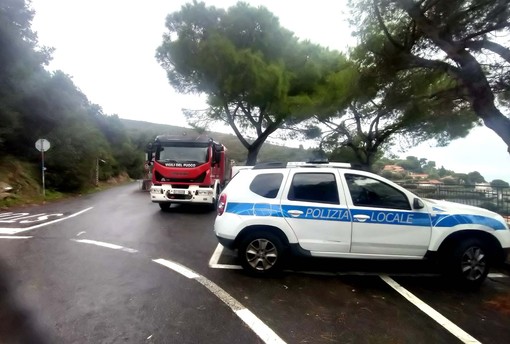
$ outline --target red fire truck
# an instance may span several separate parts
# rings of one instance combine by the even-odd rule
[[[172,203],[187,203],[208,204],[215,209],[217,204],[218,198],[230,175],[229,162],[227,158],[227,149],[221,144],[210,138],[198,137],[158,135],[147,147],[147,151],[149,159],[148,163],[152,171],[152,186],[150,190],[151,201],[158,204],[162,210],[168,209]]]

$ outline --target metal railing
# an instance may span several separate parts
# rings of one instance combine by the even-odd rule
[[[474,185],[437,185],[414,183],[398,183],[403,187],[421,197],[449,201],[484,208],[498,213],[504,216],[510,216],[510,187],[482,187]]]

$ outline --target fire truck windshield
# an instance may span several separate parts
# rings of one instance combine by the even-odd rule
[[[172,146],[161,146],[156,153],[156,160],[161,163],[170,163],[168,162],[178,163],[193,162],[199,164],[206,163],[208,156],[207,157],[208,147],[194,147]]]

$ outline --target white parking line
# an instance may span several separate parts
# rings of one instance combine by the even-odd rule
[[[219,259],[223,252],[224,247],[220,244],[218,244],[210,259],[209,263],[209,267],[217,269],[241,269],[243,268],[239,265],[218,264]]]
[[[401,286],[395,281],[387,275],[380,275],[380,278],[384,281],[405,298],[422,311],[434,320],[459,339],[464,343],[480,343],[480,342],[460,328],[441,314],[435,310],[413,294]]]
[[[139,252],[135,249],[133,249],[114,244],[99,241],[84,239],[71,239],[71,241],[99,246],[117,250],[124,251],[130,253],[136,253]]]
[[[27,231],[45,226],[65,220],[79,215],[89,210],[93,209],[93,207],[89,207],[89,208],[83,210],[65,217],[61,218],[51,221],[32,226],[28,227],[20,228],[0,228],[0,234],[15,234]]]
[[[32,238],[32,236],[0,236],[0,239],[28,239]]]
[[[379,276],[382,274],[379,272],[364,272],[348,271],[338,272],[316,271],[285,270],[291,272],[304,274],[324,276]],[[243,268],[239,265],[219,264],[218,262],[224,250],[224,245],[218,244],[210,259],[208,264],[210,268],[219,269],[225,269],[238,270]],[[436,273],[393,273],[389,275],[395,276],[402,277],[436,277],[440,276],[440,272]],[[510,276],[500,273],[489,273],[487,278],[507,278]]]
[[[509,277],[508,275],[500,273],[489,273],[487,277],[490,278],[505,278]]]
[[[232,309],[233,312],[253,331],[258,335],[260,339],[266,343],[285,343],[277,334],[243,305],[224,290],[213,282],[182,265],[165,259],[155,259],[153,261],[173,270],[190,279],[194,279],[205,287],[223,302]]]

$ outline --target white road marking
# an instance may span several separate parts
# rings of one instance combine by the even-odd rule
[[[81,236],[81,235],[86,233],[86,231],[82,231],[78,233],[77,236]]]
[[[51,221],[36,225],[28,227],[22,228],[0,228],[0,234],[15,234],[27,231],[45,226],[65,220],[79,215],[83,213],[92,209],[94,207],[90,207],[88,208],[80,211],[71,215]]]
[[[480,342],[460,328],[441,314],[435,310],[413,294],[404,288],[391,278],[387,275],[380,275],[380,278],[405,298],[422,311],[427,315],[434,320],[459,339],[464,343],[480,343]]]
[[[0,236],[0,239],[28,239],[32,238],[32,236]]]
[[[84,239],[70,239],[73,241],[81,243],[89,244],[112,249],[123,251],[130,253],[137,253],[138,251],[134,249],[129,248],[114,244],[99,241]]]
[[[155,259],[153,261],[179,273],[180,274],[190,279],[195,279],[201,276],[195,273],[191,270],[179,264],[163,259]]]
[[[487,277],[490,278],[506,278],[510,276],[500,273],[489,273]]]
[[[223,302],[232,309],[235,314],[266,343],[285,343],[278,335],[243,305],[224,290],[213,282],[182,265],[165,259],[155,259],[153,261],[177,272],[190,279],[194,279],[205,287]]]
[[[0,218],[0,223],[13,223],[17,221],[19,219],[23,218],[28,215],[30,214],[28,213],[9,213],[8,212],[9,216],[4,216],[1,220]]]
[[[0,213],[0,219],[6,217],[10,216],[14,213],[10,212],[5,212],[7,213]]]
[[[218,244],[210,259],[209,263],[209,267],[219,269],[241,269],[243,268],[239,265],[218,264],[219,259],[222,253],[224,248],[222,244]]]
[[[381,276],[380,272],[357,272],[353,271],[339,272],[313,271],[285,270],[291,272],[304,274],[324,276]],[[225,269],[238,270],[243,268],[239,265],[219,264],[218,262],[224,250],[224,245],[218,244],[210,259],[208,264],[210,268],[219,269]],[[389,275],[403,277],[437,277],[441,275],[440,273],[393,273]],[[510,276],[500,273],[489,273],[488,276],[490,278],[507,278]]]
[[[44,213],[40,214],[28,216],[24,218],[25,220],[19,222],[21,224],[31,223],[44,221],[48,220],[50,216],[56,217],[60,217],[64,215],[65,214],[60,213],[54,214],[47,214]],[[37,216],[37,219],[33,220],[26,220],[36,216]]]

